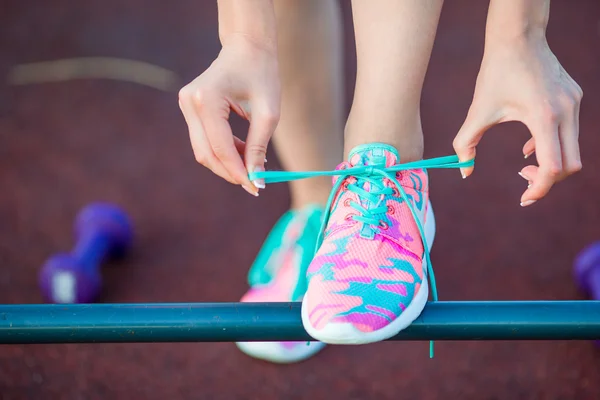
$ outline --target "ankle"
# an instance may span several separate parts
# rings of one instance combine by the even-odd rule
[[[423,159],[424,149],[424,141],[420,118],[412,119],[403,123],[394,123],[392,127],[353,121],[349,117],[345,132],[345,143],[344,154],[346,159],[349,152],[355,147],[362,144],[375,143],[384,143],[395,147],[400,156],[400,163],[404,163],[416,161]]]
[[[309,180],[291,182],[290,186],[291,196],[291,209],[301,209],[309,205],[318,204],[322,206],[326,205],[332,187],[331,180],[328,176],[323,178],[313,178]]]
[[[407,163],[422,160],[424,152],[424,146],[422,141],[420,142],[417,141],[413,142],[405,140],[400,140],[378,139],[347,142],[344,152],[346,158],[351,150],[355,147],[362,144],[377,143],[384,143],[393,146],[398,152],[400,156],[399,163]]]

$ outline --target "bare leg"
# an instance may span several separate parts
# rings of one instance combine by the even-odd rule
[[[343,158],[343,77],[341,15],[337,1],[331,0],[275,0],[278,36],[278,47],[282,88],[281,120],[272,140],[284,169],[295,171],[318,170],[332,170]],[[292,208],[299,208],[311,203],[325,204],[331,189],[331,178],[316,178],[291,182]]]
[[[392,145],[398,149],[402,163],[421,159],[423,155],[423,136],[420,115],[420,100],[422,87],[434,40],[443,0],[379,0],[375,1],[353,0],[352,5],[357,51],[357,78],[353,103],[345,133],[345,152],[360,144],[372,142],[382,142]]]

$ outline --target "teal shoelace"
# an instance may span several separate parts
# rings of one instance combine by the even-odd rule
[[[438,301],[437,287],[433,270],[431,264],[429,246],[426,242],[424,229],[418,217],[417,213],[408,196],[396,178],[396,172],[414,169],[441,169],[469,167],[474,165],[474,159],[464,162],[460,162],[457,156],[446,156],[395,165],[390,167],[360,166],[330,171],[313,171],[299,172],[277,171],[266,171],[250,173],[249,177],[250,181],[257,179],[264,179],[265,183],[278,183],[323,176],[354,177],[361,180],[373,183],[383,177],[387,179],[394,184],[401,198],[408,206],[421,235],[424,248],[424,255],[427,265],[427,273],[432,293],[433,301]],[[368,225],[378,225],[381,221],[375,216],[386,213],[387,209],[385,205],[367,209],[355,203],[351,205],[362,215],[353,215],[353,219]],[[332,190],[327,202],[314,253],[318,251],[323,239],[323,234],[327,226],[333,200],[344,180],[338,179]],[[375,204],[379,196],[393,193],[393,188],[386,187],[380,190],[369,192],[355,185],[351,185],[347,188]],[[430,341],[430,357],[433,358],[433,341]]]

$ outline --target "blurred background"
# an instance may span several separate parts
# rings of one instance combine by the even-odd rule
[[[177,104],[177,90],[202,72],[218,53],[216,2],[192,0],[165,1],[153,0],[22,1],[5,0],[0,3],[0,304],[43,303],[37,280],[38,269],[50,255],[73,247],[72,227],[75,214],[89,202],[112,201],[126,209],[134,224],[135,240],[128,259],[104,267],[101,302],[208,302],[237,301],[246,289],[246,273],[271,226],[290,204],[286,184],[271,184],[257,199],[221,180],[195,162],[184,121]],[[588,342],[493,342],[438,342],[435,359],[428,359],[428,342],[387,342],[355,347],[331,346],[317,356],[298,365],[278,366],[248,358],[231,343],[52,345],[1,346],[0,351],[0,399],[404,399],[600,399],[600,351]],[[547,39],[566,70],[584,90],[580,124],[583,171],[554,187],[547,198],[523,210],[518,201],[527,183],[516,174],[526,163],[520,150],[529,135],[524,126],[513,122],[493,129],[479,145],[476,173],[464,182],[456,170],[431,171],[438,232],[432,254],[441,300],[555,300],[582,299],[572,276],[573,259],[584,246],[600,238],[600,158],[593,152],[600,148],[600,3],[596,0],[553,1]],[[422,109],[427,158],[452,154],[452,140],[462,123],[469,106],[482,53],[487,1],[453,0],[444,7],[423,94]],[[355,56],[349,2],[342,2],[346,23],[347,107],[351,99],[355,69]],[[236,119],[234,128],[239,137],[245,137],[245,125]],[[276,155],[269,149],[269,168],[280,168]],[[83,57],[104,57],[95,61],[71,60]]]

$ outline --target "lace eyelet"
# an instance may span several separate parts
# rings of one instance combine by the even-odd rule
[[[395,212],[394,208],[392,206],[388,205],[387,208],[387,213],[391,215],[393,215]]]
[[[347,181],[345,181],[342,185],[343,190],[348,190],[349,182]]]
[[[353,220],[352,219],[352,217],[356,214],[350,213],[348,214],[343,218],[347,221]]]
[[[398,197],[400,194],[397,188],[394,187],[393,190],[393,195],[394,197]]]
[[[345,205],[343,206],[349,207],[350,205],[351,200],[350,198],[346,198],[343,203]]]
[[[385,221],[380,221],[379,226],[381,229],[386,230],[390,227],[389,226]]]

